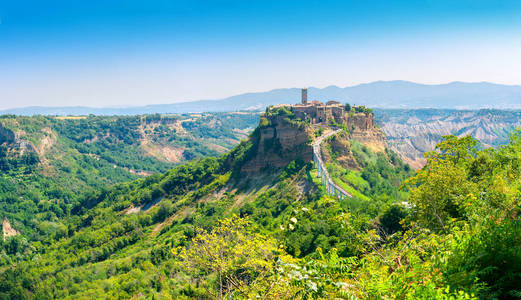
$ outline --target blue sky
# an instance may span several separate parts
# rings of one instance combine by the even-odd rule
[[[323,86],[332,85],[345,86],[372,81],[401,79],[425,83],[441,83],[453,81],[487,81],[509,84],[521,84],[521,1],[487,1],[483,0],[423,1],[291,1],[287,0],[269,1],[154,1],[50,1],[0,0],[0,109],[33,105],[53,106],[58,105],[121,106],[176,102],[203,99],[215,99],[245,92],[268,90],[283,87]]]

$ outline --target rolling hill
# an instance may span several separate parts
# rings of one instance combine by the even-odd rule
[[[258,113],[215,113],[168,116],[150,115],[146,116],[114,117],[89,116],[85,117],[46,117],[42,116],[26,117],[0,116],[0,219],[7,218],[12,226],[30,241],[40,240],[50,234],[64,228],[63,219],[78,202],[90,193],[101,190],[115,184],[164,172],[182,163],[203,157],[218,156],[234,147],[251,132],[258,122]]]

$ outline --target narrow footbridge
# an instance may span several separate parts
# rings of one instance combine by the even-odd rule
[[[318,175],[321,179],[321,181],[325,188],[325,192],[327,195],[336,196],[342,200],[346,197],[350,197],[352,196],[336,184],[332,180],[323,162],[321,155],[321,148],[320,146],[323,140],[342,131],[342,129],[337,129],[337,130],[324,134],[313,141],[312,148],[313,146],[313,158],[315,166],[318,171]]]

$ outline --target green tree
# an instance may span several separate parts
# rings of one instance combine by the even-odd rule
[[[435,151],[426,153],[427,163],[425,167],[417,172],[415,176],[405,181],[404,186],[411,189],[409,201],[414,207],[413,211],[420,223],[424,226],[437,231],[443,230],[449,221],[453,219],[467,219],[466,208],[470,200],[469,195],[478,194],[478,186],[473,182],[468,180],[468,172],[467,167],[471,165],[477,152],[476,146],[477,142],[470,137],[459,138],[452,136],[446,136],[442,142],[438,144]]]
[[[275,241],[252,230],[252,223],[248,220],[235,216],[220,221],[210,232],[200,228],[188,247],[173,249],[174,254],[180,258],[183,266],[205,285],[209,294],[214,298],[223,299],[230,296],[248,298],[256,294],[267,296],[275,286],[275,281],[268,285],[268,282],[274,280],[274,268],[276,264],[276,257],[280,252]],[[217,276],[213,285],[211,275]]]

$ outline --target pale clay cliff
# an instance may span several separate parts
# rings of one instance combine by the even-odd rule
[[[512,131],[521,126],[521,112],[515,111],[482,110],[476,111],[433,110],[376,110],[379,125],[385,133],[390,148],[399,154],[403,160],[416,169],[421,168],[425,164],[424,153],[435,149],[436,144],[441,140],[443,135],[455,135],[461,137],[470,135],[479,141],[484,148],[492,147],[507,143],[509,135]]]

